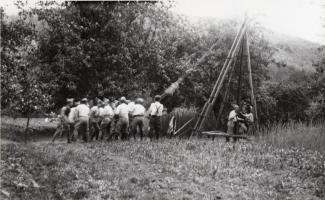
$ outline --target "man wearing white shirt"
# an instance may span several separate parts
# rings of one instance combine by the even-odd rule
[[[128,104],[129,110],[132,111],[133,111],[136,103],[134,101],[130,101]]]
[[[141,140],[143,140],[143,134],[144,118],[146,110],[144,106],[143,107],[144,100],[141,98],[137,98],[139,99],[136,99],[135,103],[132,109],[133,110],[130,110],[131,115],[133,119],[131,125],[131,132],[133,135],[135,141],[136,139],[137,128],[139,128],[139,132]]]
[[[81,104],[80,103],[78,100],[77,103],[76,101],[74,107],[72,107],[68,116],[70,123],[74,124],[75,123],[77,119],[76,118],[76,107]]]
[[[135,103],[135,101],[129,100],[127,100],[127,104],[129,108],[130,115],[129,116],[129,126],[130,124],[129,129],[129,135],[133,134],[132,133],[131,127],[133,119],[133,115],[132,117],[131,113],[134,109]]]
[[[93,106],[90,110],[90,125],[94,130],[90,137],[90,138],[92,142],[93,138],[96,138],[97,141],[99,138],[100,133],[99,120],[100,122],[99,115],[99,108],[98,106],[100,102],[99,102],[100,100],[96,98],[94,101],[94,105]]]
[[[114,112],[112,108],[109,103],[109,101],[110,100],[106,99],[104,101],[104,106],[102,114],[102,119],[101,126],[102,134],[101,139],[103,139],[106,134],[108,137],[108,141],[111,137],[111,126],[114,115]]]
[[[254,117],[251,111],[251,106],[247,104],[243,106],[244,113],[242,115],[243,119],[241,120],[239,124],[239,128],[238,133],[240,134],[244,134],[248,132],[249,128],[253,123],[254,121]]]
[[[70,108],[73,104],[73,99],[67,99],[67,105],[63,106],[60,111],[59,120],[60,120],[55,132],[52,138],[52,142],[53,144],[55,140],[58,136],[62,136],[63,132],[66,131],[67,131],[67,142],[70,143],[70,123],[69,118],[70,110],[71,110]]]
[[[126,99],[125,97],[121,97],[120,102],[121,100],[121,104],[118,106],[117,107],[115,111],[115,116],[116,114],[119,118],[117,124],[117,129],[120,135],[121,140],[123,140],[127,139],[128,135],[129,117],[129,107],[126,103]]]
[[[99,106],[98,104],[99,110],[99,115],[100,121],[102,121],[104,116],[104,108],[105,104],[104,106],[105,101],[104,99],[104,101],[100,101]]]
[[[77,139],[75,138],[74,138],[73,134],[75,125],[77,121],[76,110],[76,108],[79,104],[80,106],[80,101],[77,101],[74,103],[74,107],[71,108],[68,118],[69,118],[70,128],[71,135],[69,136],[70,140],[70,141],[74,141]]]
[[[152,141],[154,135],[155,135],[157,140],[159,139],[160,130],[161,126],[161,117],[163,113],[164,106],[160,103],[161,98],[160,95],[156,95],[154,99],[155,99],[155,102],[150,105],[148,113],[150,118],[149,123],[150,130],[149,133],[150,140]]]
[[[89,118],[90,110],[88,106],[87,107],[87,102],[88,102],[87,98],[83,98],[81,101],[81,104],[76,107],[76,115],[78,120],[75,126],[74,135],[75,138],[77,138],[78,132],[82,133],[84,142],[88,142],[89,140]]]

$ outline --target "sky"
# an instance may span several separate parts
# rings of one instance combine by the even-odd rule
[[[175,11],[181,14],[187,15],[191,18],[204,17],[227,18],[243,18],[246,12],[247,12],[249,16],[266,27],[276,32],[287,34],[325,45],[325,0],[199,0],[195,1],[185,0],[176,0],[176,4]]]
[[[243,18],[245,12],[257,22],[261,23],[265,27],[277,32],[299,37],[316,43],[325,44],[325,0],[176,0],[173,11],[180,14],[185,15],[192,19],[208,17],[223,19],[228,18]],[[17,14],[17,10],[14,5],[12,0],[7,1],[4,0],[0,1],[0,6],[5,7],[5,12],[9,15]],[[36,5],[37,0],[29,0],[29,5],[32,7]],[[62,0],[57,1],[62,2]]]

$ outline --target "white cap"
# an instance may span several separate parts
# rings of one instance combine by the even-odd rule
[[[120,99],[120,101],[126,101],[126,99],[123,95]]]

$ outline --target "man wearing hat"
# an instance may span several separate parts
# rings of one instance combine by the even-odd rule
[[[250,104],[247,103],[243,108],[243,112],[240,117],[242,118],[239,121],[239,126],[238,133],[240,134],[244,134],[248,132],[249,128],[253,123],[254,121],[254,117],[252,112],[250,111],[252,110]]]
[[[69,118],[70,126],[70,137],[69,135],[70,141],[74,141],[77,139],[73,137],[74,128],[77,121],[76,111],[75,111],[77,106],[80,105],[80,101],[76,101],[76,103],[75,101],[73,107],[71,107],[70,112],[68,118]]]
[[[91,134],[91,142],[95,137],[97,141],[99,138],[100,133],[99,120],[99,109],[98,104],[100,103],[100,99],[96,98],[95,98],[93,102],[93,105],[90,110],[90,127],[92,127],[93,131]]]
[[[112,109],[115,111],[115,110],[119,104],[121,102],[117,101],[119,100],[113,99],[111,105]]]
[[[127,100],[127,104],[129,108],[130,111],[133,110],[136,103],[136,102],[131,100]]]
[[[133,107],[132,109],[131,107],[130,113],[133,119],[131,123],[131,132],[134,138],[135,141],[136,139],[137,128],[139,128],[139,133],[142,141],[143,139],[143,134],[144,118],[146,110],[144,106],[143,107],[144,101],[142,98],[137,98]]]
[[[238,120],[239,106],[235,104],[232,104],[233,110],[229,113],[227,127],[227,134],[232,135],[234,134],[234,129],[235,125]],[[229,141],[229,137],[226,137],[226,141]]]
[[[124,140],[128,138],[128,134],[129,118],[129,107],[126,102],[126,98],[125,97],[121,97],[120,102],[121,102],[119,106],[118,105],[115,111],[115,115],[118,116],[117,128],[118,132],[120,135],[121,140]]]
[[[61,108],[59,118],[59,123],[54,134],[52,138],[52,140],[53,144],[55,140],[58,136],[62,136],[63,132],[66,131],[67,131],[67,142],[70,143],[70,121],[68,117],[70,112],[70,108],[73,104],[73,99],[71,98],[70,100],[69,97],[66,101],[66,105]]]
[[[149,129],[150,127],[149,134],[149,135],[151,142],[155,134],[157,141],[159,138],[159,137],[161,126],[161,117],[163,113],[164,106],[160,103],[161,97],[160,95],[156,95],[154,99],[156,101],[152,103],[151,104],[148,111],[150,120],[149,121]]]
[[[127,106],[128,104],[130,114],[129,115],[129,126],[130,124],[129,129],[128,131],[130,136],[131,136],[132,132],[131,127],[133,119],[133,115],[132,117],[131,112],[132,111],[134,110],[135,102],[136,101],[131,100],[127,100]]]
[[[103,139],[106,134],[108,137],[108,141],[111,137],[111,133],[110,128],[111,130],[111,124],[114,116],[114,112],[109,103],[109,99],[107,99],[105,98],[103,102],[104,108],[103,106],[103,110],[101,114],[102,121],[100,126],[101,130],[101,134],[102,132],[100,139]]]
[[[74,133],[74,138],[77,138],[78,132],[81,133],[82,133],[83,139],[85,142],[89,142],[89,118],[90,110],[88,106],[87,107],[88,100],[87,98],[83,98],[81,101],[81,104],[76,107],[76,116],[78,120],[75,126]]]

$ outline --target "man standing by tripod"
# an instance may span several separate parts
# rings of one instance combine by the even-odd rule
[[[149,134],[150,140],[152,141],[155,134],[156,139],[159,140],[159,136],[161,127],[161,117],[163,114],[164,105],[160,103],[161,97],[160,95],[156,95],[154,99],[156,101],[150,104],[149,111],[148,110],[150,120],[149,121],[149,129],[150,127]]]

